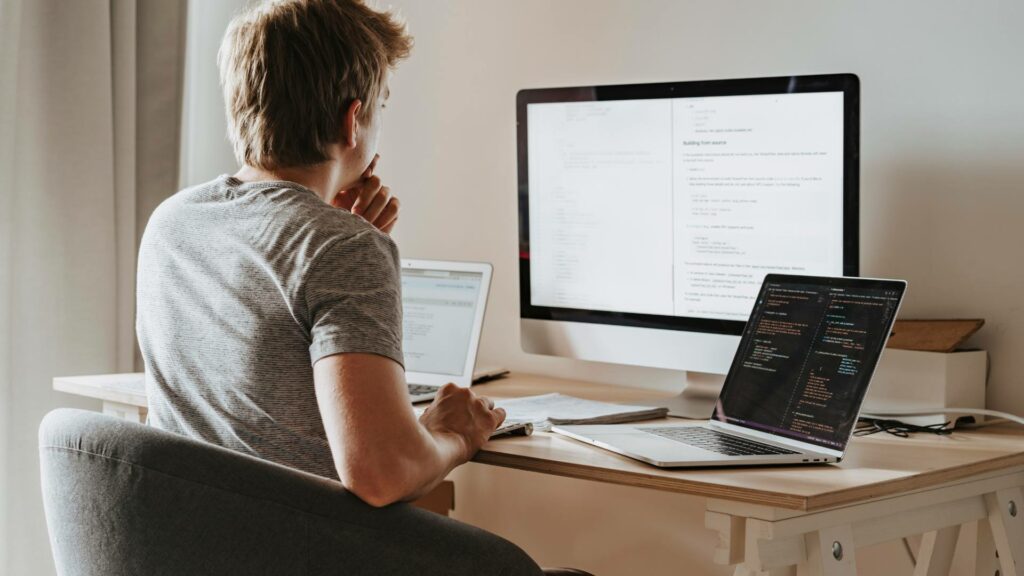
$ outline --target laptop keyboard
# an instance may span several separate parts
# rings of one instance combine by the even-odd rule
[[[410,396],[416,396],[418,395],[436,393],[440,387],[431,385],[407,384]]]
[[[796,452],[722,433],[712,429],[694,426],[681,427],[643,428],[644,431],[658,436],[728,456],[770,455],[798,454]]]

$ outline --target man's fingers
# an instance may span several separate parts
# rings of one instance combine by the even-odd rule
[[[473,409],[479,412],[489,413],[491,410],[488,399],[476,396],[472,398]]]
[[[383,185],[364,211],[362,215],[369,223],[376,224],[379,218],[385,209],[391,199],[391,195],[389,187]]]
[[[358,190],[358,195],[352,207],[351,211],[355,214],[362,215],[369,206],[375,196],[382,186],[380,178],[375,176],[371,176],[364,181],[362,185]]]
[[[340,190],[335,196],[332,201],[332,205],[337,208],[341,208],[350,212],[357,197],[357,191],[351,190]]]
[[[376,154],[362,174],[360,178],[360,182],[350,189],[342,190],[337,193],[331,203],[335,207],[344,209],[355,213],[355,206],[360,196],[361,192],[367,187],[368,181],[372,176],[380,156]],[[378,184],[377,188],[381,187]]]
[[[390,188],[382,185],[381,179],[372,174],[380,157],[378,153],[364,172],[362,181],[354,187],[350,189],[339,191],[331,201],[332,205],[349,211],[354,214],[361,216],[366,220],[385,233],[390,233],[397,221],[400,204],[397,198],[391,196]]]
[[[383,224],[388,223],[397,218],[400,208],[400,201],[398,197],[390,196],[386,205],[385,205],[380,213],[373,221],[377,224]]]
[[[495,428],[496,427],[500,426],[505,420],[507,416],[506,412],[503,408],[495,408],[492,412],[496,420]]]
[[[486,397],[478,397],[477,401],[486,411],[491,417],[495,427],[499,426],[506,419],[506,411],[502,408],[495,408],[495,404],[493,399]]]
[[[362,175],[362,179],[367,179],[371,177],[379,160],[380,156],[379,154],[375,154],[375,155],[371,162]]]
[[[398,197],[390,197],[385,205],[381,210],[372,220],[367,216],[365,216],[372,224],[385,233],[390,233],[394,226],[397,220],[400,208],[400,203]]]

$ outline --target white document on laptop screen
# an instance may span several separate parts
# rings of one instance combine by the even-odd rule
[[[843,218],[843,96],[841,92],[533,104],[528,106],[530,267],[532,305],[746,321],[764,275],[771,272],[818,275],[842,275]]]
[[[431,270],[403,269],[402,274],[403,328],[403,350],[406,372],[414,372],[460,376],[465,368],[479,296],[482,278],[481,273]]]

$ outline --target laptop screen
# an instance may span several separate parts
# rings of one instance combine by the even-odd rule
[[[478,272],[402,268],[403,350],[406,371],[413,372],[461,376],[464,371],[473,331],[483,275]]]
[[[897,281],[767,275],[756,300],[713,416],[716,420],[786,437],[835,450],[844,450],[872,375],[888,336],[905,289],[905,282]]]

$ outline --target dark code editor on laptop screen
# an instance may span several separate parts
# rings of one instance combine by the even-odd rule
[[[903,290],[900,284],[881,282],[859,286],[789,282],[774,282],[768,279],[759,295],[715,413],[718,420],[781,435],[827,448],[841,450],[846,444],[864,394],[899,305]]]

